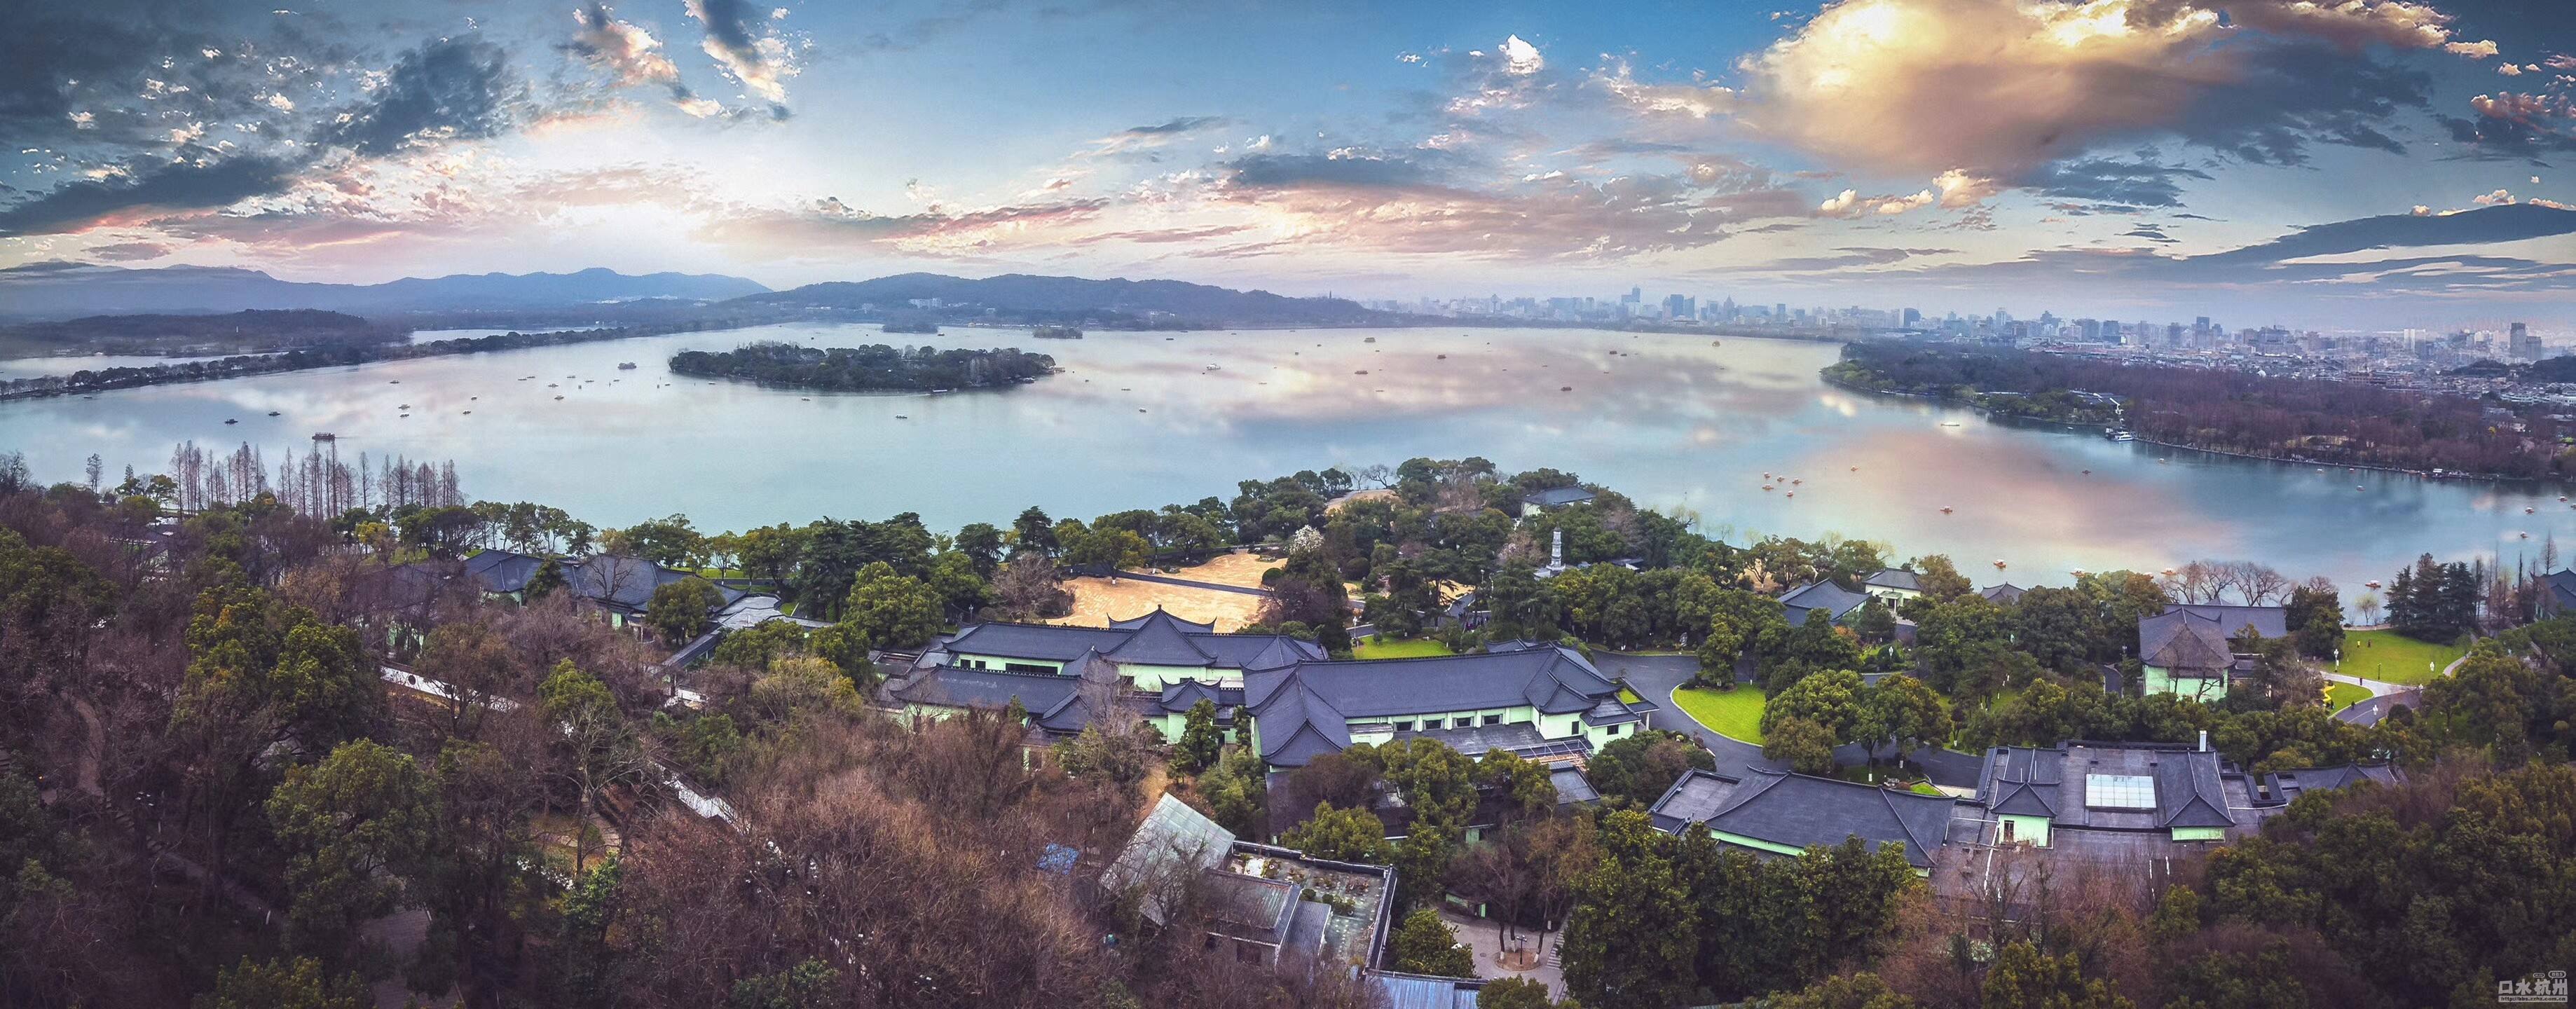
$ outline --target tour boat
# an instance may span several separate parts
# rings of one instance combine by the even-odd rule
[[[234,425],[239,423],[237,419],[228,419],[223,422],[227,425]]]
[[[1949,506],[1943,506],[1940,510],[1941,513],[1947,515],[1953,513],[1954,509]]]
[[[1436,359],[1441,360],[1447,359],[1448,355],[1444,354],[1436,355]]]
[[[2364,485],[2357,484],[2355,488],[2357,492],[2365,490]]]
[[[1767,492],[1775,489],[1774,485],[1766,484],[1761,488]]]
[[[1803,482],[1802,478],[1800,479],[1794,479],[1790,481],[1792,485],[1801,485]]]
[[[1857,472],[1858,466],[1849,467],[1851,472]]]
[[[2529,535],[2527,531],[2518,534],[2518,537],[2522,539],[2528,539]]]
[[[1999,559],[1993,562],[1994,567],[1998,569],[2003,569],[2007,567],[2006,561]]]
[[[279,411],[269,411],[266,416],[272,417],[276,417],[281,415]]]
[[[2524,510],[2526,514],[2533,514],[2535,511],[2535,509],[2531,507],[2526,507]]]
[[[1796,492],[1792,491],[1791,492],[1787,492],[1786,497],[1794,498]]]
[[[637,367],[636,363],[631,362],[622,362],[617,365],[618,370],[635,370]]]
[[[317,432],[310,437],[315,441],[336,441],[336,435],[330,432]]]
[[[895,419],[908,419],[908,415],[897,414],[899,415],[895,415]]]
[[[1568,392],[1572,391],[1572,387],[1570,386],[1561,386],[1560,389],[1561,392]]]
[[[562,395],[557,395],[552,398],[558,401],[563,400],[565,397]]]
[[[2381,587],[2381,583],[2375,580],[2371,581],[2366,581],[2364,584],[2366,588],[2376,589]]]

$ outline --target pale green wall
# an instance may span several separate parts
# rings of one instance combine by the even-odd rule
[[[2009,837],[2015,841],[2027,843],[2039,847],[2049,847],[2051,820],[2046,817],[2036,816],[2006,815],[1999,818],[2002,822],[2011,826],[2012,831]]]
[[[2189,699],[2207,702],[2223,700],[2228,691],[2228,682],[2224,676],[2215,679],[2194,677],[2175,677],[2164,667],[2148,665],[2144,667],[2143,688],[2146,694],[2174,694]]]

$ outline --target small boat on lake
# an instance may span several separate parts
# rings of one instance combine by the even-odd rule
[[[637,370],[637,363],[631,362],[622,362],[617,365],[618,370]]]
[[[240,422],[236,419],[229,418],[223,422],[228,425],[234,425]]]
[[[266,415],[270,417],[276,417],[282,414],[278,411],[269,411]]]

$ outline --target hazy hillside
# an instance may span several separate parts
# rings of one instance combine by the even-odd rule
[[[924,273],[912,273],[856,282],[830,282],[745,297],[741,301],[791,307],[900,313],[913,310],[912,301],[937,298],[948,308],[992,309],[1022,319],[1117,320],[1123,317],[1144,321],[1166,318],[1192,322],[1258,325],[1297,324],[1350,324],[1377,320],[1383,315],[1339,298],[1299,298],[1168,280],[1095,279],[1014,274],[979,279]]]
[[[144,313],[206,314],[258,309],[319,309],[367,315],[553,308],[648,299],[714,301],[767,291],[766,286],[735,276],[665,273],[631,276],[598,267],[570,273],[456,275],[434,278],[410,278],[372,285],[289,282],[256,270],[189,266],[146,269],[45,262],[0,271],[0,319],[16,321]]]

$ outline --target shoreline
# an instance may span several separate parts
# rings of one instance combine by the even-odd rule
[[[2148,437],[2133,430],[2134,442],[2165,448],[2231,458],[2293,466],[2361,470],[2410,476],[2425,480],[2536,484],[2564,483],[2548,477],[2480,474],[2446,470],[2440,473],[2382,464],[2319,460],[2218,449]],[[1851,383],[1823,374],[1820,369],[1819,379],[1827,385],[1863,394],[1916,399],[1974,412],[1988,419],[2002,419],[2072,428],[2090,428],[2092,424],[2013,415],[1982,406],[1937,395],[1871,388]]]

